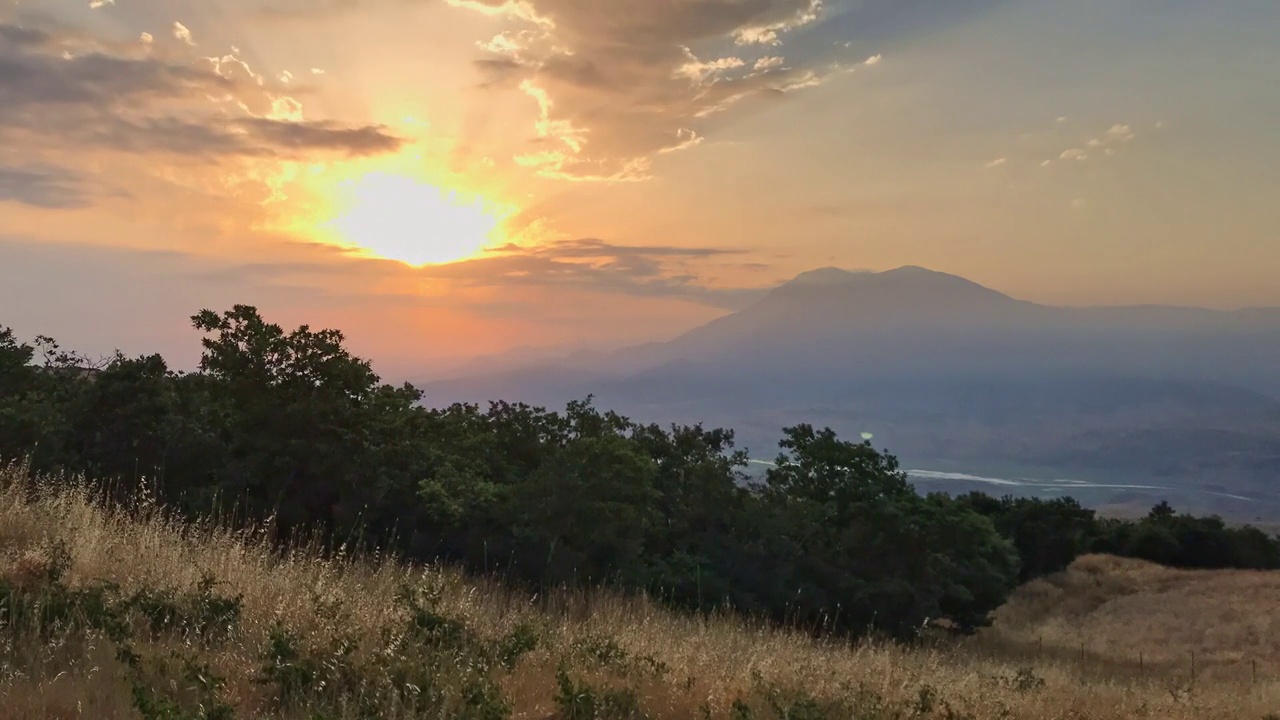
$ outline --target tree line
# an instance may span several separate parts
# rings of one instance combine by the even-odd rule
[[[305,326],[289,331],[264,319],[254,307],[239,305],[225,312],[201,311],[191,321],[202,334],[203,355],[197,372],[174,372],[159,355],[109,358],[93,364],[42,336],[27,344],[0,326],[0,459],[23,459],[36,473],[83,475],[124,500],[145,486],[169,507],[196,518],[214,513],[248,523],[268,522],[283,543],[303,532],[320,532],[331,541],[392,549],[413,560],[446,560],[532,589],[587,584],[647,592],[675,606],[699,611],[725,607],[822,632],[913,637],[931,620],[944,620],[962,633],[981,627],[1019,582],[1062,569],[1084,552],[1110,552],[1188,567],[1280,567],[1280,543],[1255,528],[1230,528],[1217,519],[1179,515],[1163,504],[1140,522],[1105,519],[1071,501],[917,493],[892,455],[805,424],[783,429],[776,463],[761,480],[750,480],[732,430],[646,424],[595,407],[589,398],[556,411],[505,402],[428,409],[414,386],[389,386],[345,347],[342,332]]]

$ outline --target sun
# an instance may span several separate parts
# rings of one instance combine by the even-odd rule
[[[417,266],[455,262],[472,257],[501,240],[501,226],[508,211],[478,198],[465,198],[457,191],[449,191],[406,175],[383,172],[371,172],[346,183],[341,213],[325,225],[346,243],[361,253]]]

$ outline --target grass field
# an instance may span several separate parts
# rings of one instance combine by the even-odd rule
[[[535,598],[510,591],[494,580],[470,578],[447,569],[410,567],[387,557],[274,552],[253,533],[177,523],[143,501],[129,509],[104,509],[77,485],[47,481],[30,484],[18,468],[0,471],[0,716],[6,718],[503,718],[704,718],[816,720],[914,718],[1280,718],[1280,638],[1273,608],[1280,604],[1280,574],[1176,571],[1096,555],[1079,559],[1066,573],[1024,586],[999,613],[994,627],[972,639],[915,648],[827,642],[733,618],[672,615],[649,600],[600,592],[569,592]]]

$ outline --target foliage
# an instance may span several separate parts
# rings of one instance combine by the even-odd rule
[[[123,665],[130,688],[133,707],[145,720],[232,720],[232,709],[219,694],[225,681],[192,655],[177,652],[140,654],[135,629],[142,626],[152,638],[162,635],[178,638],[204,635],[215,627],[230,633],[239,617],[240,597],[223,597],[212,591],[216,582],[207,575],[193,592],[180,594],[169,590],[146,589],[126,598],[113,583],[97,582],[80,587],[70,585],[63,579],[70,560],[65,548],[56,545],[47,549],[35,566],[43,570],[20,578],[0,578],[0,635],[6,636],[3,646],[13,651],[37,640],[49,646],[65,645],[72,637],[91,642],[97,635],[114,646],[116,659]]]
[[[557,692],[554,699],[562,720],[642,720],[646,717],[640,707],[638,697],[634,691],[626,688],[620,689],[611,688],[599,689],[585,683],[575,683],[564,668],[557,672]]]
[[[784,453],[768,473],[764,496],[779,513],[778,530],[790,541],[788,557],[779,566],[793,569],[784,587],[793,588],[792,612],[797,619],[842,631],[881,631],[899,638],[911,638],[932,618],[946,618],[966,632],[985,624],[988,612],[1000,604],[1012,589],[1018,563],[1013,550],[985,518],[942,495],[923,497],[915,492],[893,458],[878,452],[868,443],[841,442],[834,432],[803,425],[785,430]]]
[[[1231,527],[1217,517],[1199,517],[1178,513],[1165,502],[1158,503],[1148,515],[1138,520],[1103,519],[1071,498],[1043,499],[1006,497],[998,499],[978,493],[972,493],[958,498],[959,502],[989,518],[1001,534],[1014,543],[1021,561],[1020,581],[1024,581],[1063,570],[1078,556],[1088,553],[1105,553],[1147,560],[1174,567],[1206,569],[1229,568],[1280,569],[1280,541],[1251,526]]]
[[[1272,664],[1275,650],[1254,632],[1242,643],[1237,627],[1253,626],[1249,609],[1280,591],[1269,573],[1184,573],[1112,558],[1086,557],[1066,577],[1076,583],[1038,583],[1010,610],[1035,624],[1021,627],[1002,611],[999,628],[973,639],[929,648],[835,638],[821,639],[720,613],[703,616],[666,612],[651,601],[607,590],[557,590],[538,598],[444,568],[426,568],[356,553],[324,558],[316,545],[282,554],[269,536],[209,523],[186,525],[177,518],[104,502],[89,487],[46,476],[29,483],[21,467],[0,468],[0,576],[0,697],[5,717],[107,717],[183,720],[271,717],[286,720],[353,720],[426,718],[597,717],[762,720],[976,720],[980,718],[1259,718],[1272,711],[1275,679],[1266,673],[1251,678],[1249,658]],[[1081,605],[1121,595],[1129,615],[1154,616],[1130,628],[1109,626],[1116,606],[1078,615]],[[234,618],[223,631],[200,635],[201,617]],[[1185,657],[1196,649],[1200,681],[1189,694]],[[1090,661],[1074,662],[1080,635],[1090,639]],[[218,568],[218,578],[192,576],[192,568]],[[1027,655],[1046,628],[1044,653]],[[1143,665],[1132,649],[1150,650]],[[1053,607],[1028,612],[1028,601]]]
[[[558,411],[502,402],[429,409],[414,387],[384,385],[367,362],[348,353],[342,332],[301,327],[290,331],[264,320],[254,307],[238,305],[225,312],[201,311],[191,321],[204,337],[199,371],[177,374],[157,355],[92,361],[64,350],[47,337],[27,345],[0,328],[0,458],[27,459],[33,472],[86,475],[120,500],[152,492],[162,504],[197,517],[215,514],[248,523],[267,521],[285,544],[317,535],[334,547],[371,546],[399,551],[412,559],[451,561],[540,593],[565,586],[609,585],[646,593],[698,613],[728,608],[821,633],[880,634],[906,639],[937,619],[965,632],[981,627],[1018,581],[1059,570],[1082,552],[1103,550],[1193,567],[1280,567],[1280,545],[1263,533],[1169,512],[1134,523],[1104,522],[1072,501],[921,497],[889,454],[806,425],[785,429],[778,462],[759,486],[745,483],[745,458],[728,429],[647,425],[594,407],[590,397]],[[211,587],[185,596],[140,593],[132,606],[159,628],[178,622],[203,643],[236,621],[236,606],[210,605]],[[509,667],[538,644],[534,630],[512,633],[503,649],[481,651],[435,610],[429,596],[405,597],[422,639]]]

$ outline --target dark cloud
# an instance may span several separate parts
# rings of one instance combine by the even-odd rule
[[[199,280],[226,283],[250,281],[279,284],[303,283],[315,286],[332,286],[336,277],[361,285],[376,285],[380,279],[398,276],[414,276],[453,284],[464,288],[576,290],[643,298],[683,300],[721,309],[739,310],[764,294],[761,288],[713,287],[703,285],[686,264],[741,254],[733,249],[617,245],[596,239],[581,239],[533,247],[503,246],[475,259],[414,268],[395,261],[355,257],[329,245],[312,248],[324,262],[241,263],[199,273]],[[475,311],[474,300],[414,294],[394,295],[378,294],[383,302],[412,305],[463,304]]]
[[[13,118],[33,108],[44,107],[56,111],[63,105],[84,105],[100,109],[153,101],[188,97],[197,92],[227,93],[233,90],[233,82],[213,73],[145,57],[131,58],[92,52],[67,58],[50,51],[11,50],[0,42],[0,118]]]
[[[50,34],[45,31],[39,29],[0,22],[0,43],[8,43],[16,46],[29,45],[42,45],[48,43],[52,39]]]
[[[66,169],[40,164],[18,166],[0,166],[0,202],[15,202],[37,207],[51,209],[84,207],[89,204],[89,196],[81,176]]]
[[[486,78],[485,86],[518,87],[535,100],[541,113],[529,151],[515,159],[547,176],[571,179],[635,180],[647,177],[652,159],[660,154],[697,145],[717,114],[754,97],[775,97],[819,84],[832,74],[852,67],[825,54],[795,62],[780,62],[790,36],[818,25],[826,11],[822,0],[664,0],[660,2],[601,2],[597,0],[447,0],[451,4],[509,17],[513,27],[484,44],[487,54],[476,62]]]
[[[504,246],[480,258],[446,265],[428,266],[418,269],[421,274],[474,287],[508,287],[531,286],[578,289],[639,297],[680,299],[722,309],[740,309],[761,296],[760,288],[718,288],[700,284],[694,273],[688,271],[684,263],[740,253],[731,249],[617,245],[596,239],[580,239],[527,248]]]
[[[495,253],[519,253],[559,258],[634,257],[652,257],[671,258],[675,257],[706,258],[724,255],[735,255],[743,252],[736,249],[700,247],[651,246],[626,246],[613,244],[593,237],[559,242],[549,245],[525,249],[514,245],[508,245],[498,249]]]
[[[526,3],[507,0],[457,0],[454,4],[486,7],[493,10],[508,8],[515,14],[524,14],[528,19],[552,25],[564,36],[573,40],[590,40],[599,45],[629,45],[649,49],[667,42],[690,43],[710,37],[727,36],[749,40],[755,38],[751,33],[781,33],[807,23],[822,10],[822,0],[665,0],[661,2],[603,3],[598,0],[530,0]],[[521,6],[526,6],[531,12],[520,13]],[[776,41],[777,37],[759,39]]]
[[[0,138],[17,146],[18,141],[4,134],[22,132],[62,149],[71,144],[90,145],[134,153],[169,152],[200,156],[233,155],[294,155],[319,152],[365,155],[396,151],[403,142],[378,126],[346,126],[332,121],[298,121],[261,117],[274,101],[286,98],[283,91],[272,88],[236,57],[182,61],[154,55],[144,50],[109,52],[99,48],[70,50],[47,31],[0,23]],[[262,109],[256,117],[246,109],[255,107]]]
[[[353,155],[367,155],[395,151],[402,145],[402,140],[387,134],[384,128],[377,126],[368,126],[349,128],[333,122],[320,121],[312,122],[275,120],[263,118],[251,118],[235,122],[237,126],[248,130],[250,134],[269,145],[281,149],[338,151]]]

